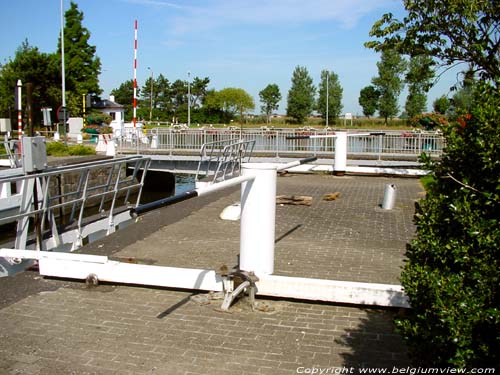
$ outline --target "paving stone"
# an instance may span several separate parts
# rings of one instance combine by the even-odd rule
[[[190,299],[192,291],[126,286],[102,285],[90,291],[81,282],[46,280],[31,276],[31,282],[45,285],[4,300],[0,306],[0,374],[204,374],[295,374],[298,367],[342,367],[405,366],[409,364],[402,338],[394,332],[393,320],[397,310],[287,300],[258,298],[273,309],[269,312],[252,311],[240,303],[228,313],[218,311],[219,301],[202,304]],[[416,179],[315,176],[294,176],[278,179],[278,194],[310,195],[314,198],[311,206],[277,206],[275,274],[343,280],[397,284],[407,242],[414,236],[413,207],[421,188]],[[239,192],[234,190],[225,196],[220,195],[198,207],[187,201],[152,214],[155,220],[176,210],[179,220],[161,219],[168,223],[140,236],[124,235],[112,246],[114,235],[102,240],[113,256],[155,260],[155,264],[195,268],[218,268],[222,263],[230,267],[236,265],[239,248],[239,222],[220,221],[217,217],[224,207],[239,200]],[[396,208],[387,213],[379,209],[386,183],[394,183],[398,186]],[[325,193],[341,192],[338,200],[327,202],[321,199]],[[0,282],[0,291],[4,286],[15,287],[15,283]],[[105,251],[96,244],[88,252]],[[147,224],[149,219],[145,218],[138,226]],[[21,278],[30,279],[29,272]]]

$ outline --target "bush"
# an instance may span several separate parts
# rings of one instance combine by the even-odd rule
[[[94,148],[88,146],[80,145],[72,145],[74,146],[69,146],[69,155],[74,156],[94,155],[96,154],[96,152]]]
[[[65,156],[69,154],[68,146],[61,142],[48,142],[47,141],[46,146],[47,155],[52,156]]]
[[[422,128],[425,130],[432,130],[448,125],[448,121],[447,121],[445,116],[441,114],[437,113],[426,113],[420,114],[415,116],[410,119],[408,123],[411,127],[418,128]]]
[[[459,117],[456,123],[441,127],[446,138],[447,146],[441,161],[433,163],[426,156],[422,157],[431,170],[434,181],[429,183],[426,197],[417,204],[415,218],[418,237],[407,246],[407,260],[402,275],[402,284],[409,298],[412,307],[407,317],[396,322],[400,331],[406,339],[416,364],[437,367],[455,366],[460,368],[481,367],[496,367],[500,362],[500,222],[500,108],[500,93],[491,87],[481,86],[476,94],[475,104],[471,113]]]
[[[63,143],[59,142],[47,142],[46,147],[47,155],[52,156],[75,156],[94,155],[96,154],[95,149],[91,147],[82,145],[74,145],[68,146]]]

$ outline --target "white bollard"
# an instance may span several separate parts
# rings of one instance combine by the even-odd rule
[[[83,138],[81,134],[78,134],[77,137],[77,144],[82,144],[83,142]]]
[[[59,141],[60,139],[59,131],[58,133],[57,130],[54,134],[54,141]]]
[[[338,131],[340,132],[335,132],[336,137],[335,138],[335,153],[334,166],[333,170],[334,174],[338,176],[342,176],[345,174],[347,162],[347,132],[343,131]]]
[[[157,135],[153,135],[152,137],[151,144],[151,148],[153,149],[157,149],[158,147],[158,137]]]
[[[275,164],[265,163],[244,163],[242,166],[242,176],[254,175],[256,179],[242,183],[241,198],[240,261],[240,269],[244,271],[253,272],[257,274],[272,274],[274,270],[275,215],[276,205],[276,188],[277,170]]]
[[[396,185],[392,184],[387,184],[385,187],[384,193],[384,197],[382,205],[382,209],[389,210],[393,209],[395,205],[396,195]]]
[[[106,148],[106,156],[115,156],[116,153],[115,142],[113,138],[111,138],[107,141]]]

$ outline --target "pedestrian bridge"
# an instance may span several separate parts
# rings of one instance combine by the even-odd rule
[[[246,156],[251,154],[253,162],[286,162],[292,159],[315,155],[318,159],[315,164],[325,166],[333,165],[335,146],[335,130],[327,128],[319,129],[312,128],[278,129],[265,127],[258,129],[241,129],[233,127],[223,128],[201,128],[197,129],[177,127],[147,129],[145,132],[135,132],[132,128],[117,140],[117,153],[122,154],[139,154],[151,156],[152,162],[150,170],[159,170],[180,173],[196,174],[200,157],[210,158],[224,150],[208,149],[203,145],[226,145],[236,141],[253,143],[250,149],[244,150]],[[348,130],[347,157],[347,165],[414,167],[418,165],[418,157],[424,152],[435,158],[440,157],[445,143],[442,134],[436,132],[406,131],[376,131]]]

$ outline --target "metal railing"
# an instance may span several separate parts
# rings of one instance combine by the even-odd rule
[[[139,151],[141,153],[197,153],[203,145],[216,142],[228,142],[235,138],[245,141],[255,141],[254,154],[270,154],[276,156],[291,154],[297,154],[320,155],[324,157],[333,157],[334,145],[334,138],[310,139],[286,139],[291,137],[313,135],[333,135],[336,131],[329,129],[315,129],[311,128],[295,129],[209,129],[186,129],[154,128],[141,133],[137,136],[129,134],[121,137],[118,142],[119,146],[119,152]],[[348,155],[356,154],[381,158],[393,155],[419,156],[423,151],[436,156],[440,155],[445,145],[444,137],[440,133],[430,132],[395,131],[379,132],[375,135],[369,135],[361,131],[349,131]]]
[[[68,226],[76,227],[76,235],[73,241],[72,250],[83,245],[85,219],[90,217],[88,209],[91,205],[97,207],[98,218],[107,221],[101,229],[114,233],[116,223],[115,216],[124,205],[128,208],[139,204],[145,176],[150,164],[150,159],[139,156],[133,156],[117,159],[91,162],[54,168],[39,173],[29,174],[0,178],[0,186],[18,186],[17,190],[11,194],[21,196],[17,213],[11,214],[5,214],[0,217],[0,224],[17,221],[16,242],[15,248],[26,248],[29,233],[30,219],[34,219],[35,229],[38,249],[45,250],[42,239],[45,232],[50,233],[55,242],[59,242],[61,226]],[[130,203],[132,193],[138,193],[134,197],[136,203]],[[132,173],[126,173],[126,168],[132,168]],[[123,204],[118,204],[118,198],[123,198]],[[69,219],[63,221],[63,217],[68,215]]]
[[[15,139],[9,140],[3,140],[3,146],[6,153],[0,153],[0,159],[5,160],[5,165],[2,162],[2,166],[9,166],[11,168],[16,168],[21,166],[21,160],[22,156],[19,152],[19,140]]]
[[[222,181],[237,174],[239,175],[242,162],[248,162],[251,156],[255,144],[255,140],[247,141],[241,141],[236,138],[227,140],[211,142],[202,145],[200,152],[200,159],[197,170],[195,180],[198,181],[203,177],[213,176],[212,182]]]

